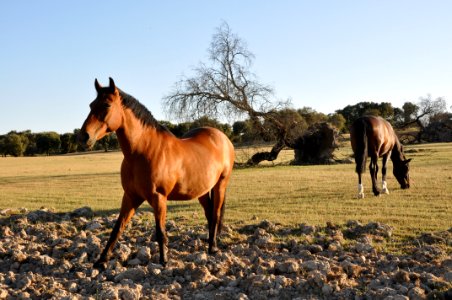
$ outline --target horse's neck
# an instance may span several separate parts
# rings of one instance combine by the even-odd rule
[[[395,163],[399,163],[397,162],[403,161],[404,155],[403,155],[401,143],[399,141],[397,137],[395,137],[395,143],[391,153],[391,160]]]
[[[146,140],[150,139],[154,141],[158,140],[152,136],[154,135],[158,135],[158,131],[155,127],[146,126],[139,120],[130,112],[125,111],[123,124],[116,132],[120,146],[124,156],[135,154],[139,154],[145,151],[143,148],[145,143],[143,143],[143,137],[146,136]]]

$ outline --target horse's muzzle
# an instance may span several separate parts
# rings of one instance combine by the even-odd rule
[[[77,140],[78,144],[80,145],[85,149],[91,149],[94,144],[93,142],[92,144],[89,134],[85,131],[81,131],[78,133]]]

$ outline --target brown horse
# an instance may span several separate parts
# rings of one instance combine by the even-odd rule
[[[409,163],[411,159],[406,159],[403,152],[403,148],[390,123],[380,117],[370,116],[364,116],[355,120],[350,129],[350,133],[351,145],[354,153],[356,165],[356,171],[358,174],[358,198],[364,198],[364,191],[361,179],[361,175],[365,168],[368,155],[371,159],[369,167],[372,180],[373,193],[376,196],[380,195],[381,191],[377,188],[378,158],[382,157],[382,193],[389,193],[386,181],[386,166],[389,155],[393,163],[393,173],[403,190],[410,187],[409,170]]]
[[[167,200],[188,200],[198,198],[203,207],[209,226],[208,250],[210,254],[217,251],[216,240],[221,228],[224,211],[225,193],[231,174],[234,162],[234,148],[228,138],[219,130],[206,127],[192,130],[180,139],[158,123],[147,109],[133,97],[116,88],[114,81],[110,78],[109,87],[103,87],[95,80],[97,97],[90,105],[91,110],[80,131],[79,142],[90,149],[97,141],[110,132],[116,132],[124,157],[121,168],[121,180],[124,191],[120,213],[106,246],[94,266],[98,268],[105,268],[116,242],[138,207],[146,200],[153,207],[156,226],[156,236],[159,246],[161,264],[165,265],[167,261],[168,243],[165,227],[167,208]]]

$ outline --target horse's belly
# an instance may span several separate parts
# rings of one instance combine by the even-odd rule
[[[173,192],[169,194],[167,198],[169,200],[186,201],[198,198],[196,196],[192,196],[187,194],[182,194]]]
[[[212,187],[210,186],[196,186],[188,187],[184,188],[176,185],[174,189],[167,196],[168,200],[189,200],[198,198],[203,195],[209,192]]]

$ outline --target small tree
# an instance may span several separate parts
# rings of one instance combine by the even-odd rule
[[[232,130],[230,125],[226,123],[220,123],[218,120],[210,118],[206,116],[203,116],[193,121],[190,126],[190,129],[202,127],[207,126],[219,129],[229,137],[231,137],[232,133]]]
[[[410,120],[409,122],[405,122],[401,127],[406,127],[415,126],[419,129],[416,134],[415,139],[417,142],[421,142],[425,137],[426,131],[427,126],[433,121],[435,116],[446,112],[447,105],[445,99],[439,97],[433,100],[429,94],[427,97],[421,97],[418,103],[415,105],[409,102],[405,103],[403,107],[407,109],[406,116],[405,120]]]
[[[246,118],[246,120],[234,122],[232,127],[233,129],[232,137],[234,142],[238,143],[249,144],[260,143],[264,142],[265,137],[262,132],[262,124],[259,124],[257,128],[252,120]]]
[[[4,140],[4,155],[11,155],[16,157],[21,156],[23,156],[27,146],[27,140],[25,136],[13,132],[7,134]]]
[[[417,114],[419,110],[419,107],[415,104],[411,102],[405,102],[402,107],[403,111],[403,119],[404,123],[409,123],[413,121],[416,117]]]
[[[61,144],[60,136],[58,133],[54,132],[44,132],[42,133],[38,133],[36,136],[36,145],[39,153],[48,155],[58,153],[60,152],[60,148]]]
[[[452,113],[448,113],[439,113],[430,118],[430,122],[429,123],[424,130],[424,139],[430,142],[452,142]]]
[[[0,135],[0,155],[4,157],[7,155],[6,144],[6,136],[4,135]]]
[[[332,124],[339,132],[343,131],[345,129],[345,125],[346,121],[344,117],[340,114],[339,113],[336,113],[328,115],[328,123]]]
[[[303,117],[308,126],[311,126],[317,123],[325,122],[328,118],[325,114],[318,112],[317,111],[310,107],[304,107],[302,108],[297,110],[299,114]]]
[[[60,136],[61,144],[61,153],[65,154],[68,153],[76,152],[77,148],[77,146],[74,135],[73,133],[65,133]]]

